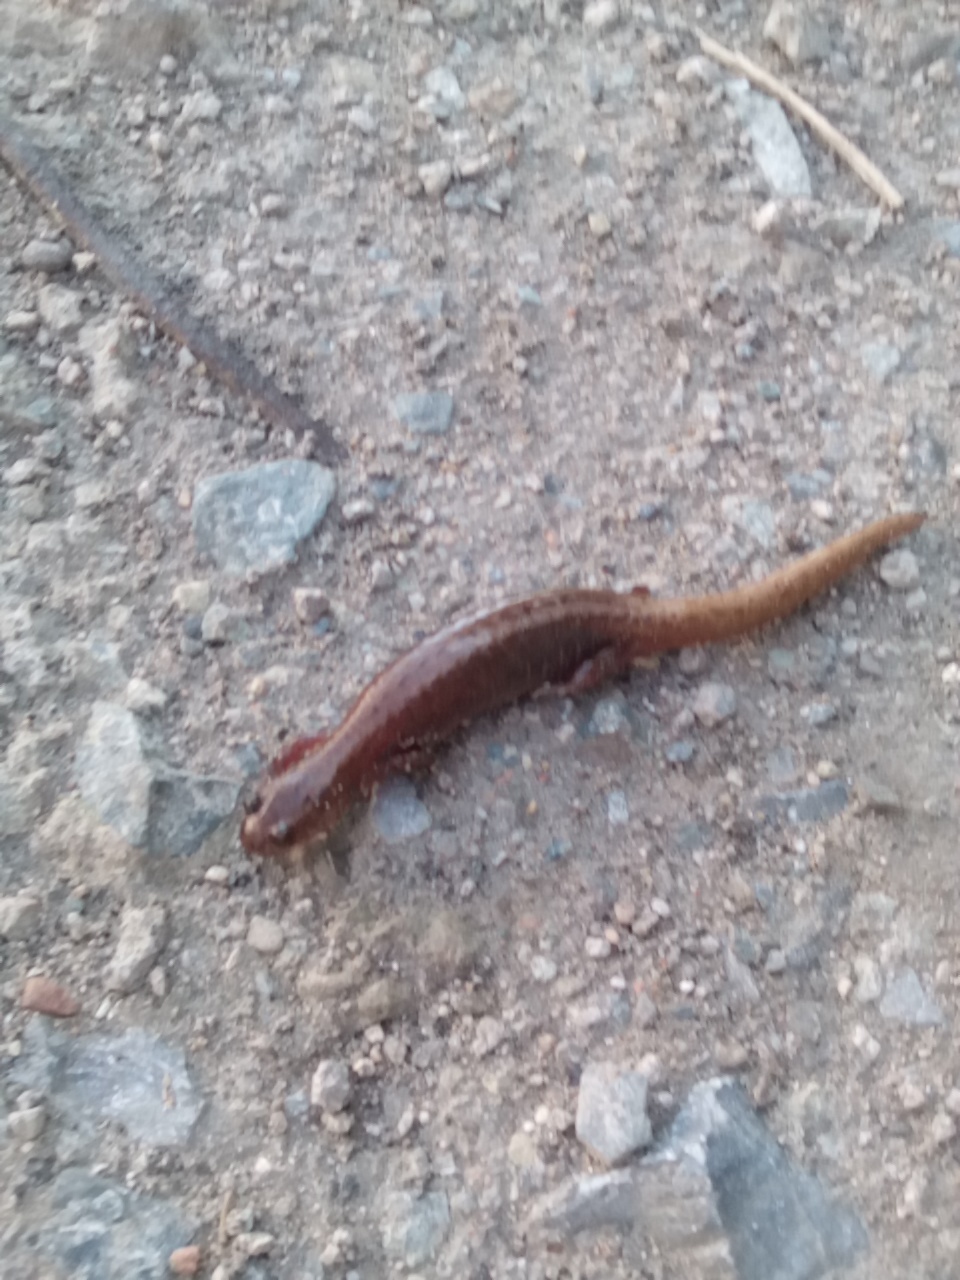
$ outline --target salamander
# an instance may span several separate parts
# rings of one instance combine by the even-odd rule
[[[249,852],[275,856],[332,833],[349,810],[389,774],[422,766],[435,748],[467,722],[548,687],[566,694],[579,694],[624,671],[643,658],[689,646],[735,639],[790,614],[861,564],[877,550],[917,529],[926,516],[907,512],[882,519],[810,553],[758,582],[698,597],[657,598],[641,587],[629,593],[587,589],[555,589],[458,621],[429,636],[390,664],[365,688],[336,729],[298,741],[271,765],[242,821],[241,842]]]

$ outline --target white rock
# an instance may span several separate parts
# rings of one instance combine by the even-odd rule
[[[447,160],[441,159],[421,165],[418,170],[418,175],[425,193],[432,198],[437,198],[443,195],[451,183],[453,174],[452,164]]]
[[[585,6],[583,13],[583,25],[586,30],[600,33],[610,29],[618,24],[620,17],[620,11],[619,0],[593,0]]]

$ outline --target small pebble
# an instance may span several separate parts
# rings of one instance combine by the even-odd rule
[[[34,332],[39,328],[40,322],[39,314],[35,311],[29,310],[12,310],[4,316],[3,329],[9,334],[29,334]]]
[[[254,915],[250,921],[247,933],[247,943],[254,950],[261,954],[268,955],[277,954],[283,947],[285,939],[284,930],[279,923],[260,915]]]
[[[556,978],[558,971],[557,963],[545,955],[535,955],[531,961],[531,973],[534,980],[539,983],[545,985],[551,982]]]
[[[188,1245],[173,1250],[168,1259],[168,1266],[175,1275],[182,1276],[195,1276],[199,1270],[202,1257],[200,1247],[196,1245]]]
[[[175,586],[172,595],[174,605],[182,614],[195,615],[202,615],[209,606],[211,597],[211,587],[209,582],[202,580],[180,582]]]
[[[298,587],[294,589],[292,595],[294,610],[297,618],[303,625],[310,626],[316,625],[322,619],[330,615],[331,609],[329,598],[326,593],[317,588]]]
[[[418,170],[418,175],[425,194],[430,197],[437,198],[443,195],[450,185],[453,177],[453,169],[450,161],[443,159],[422,164]]]
[[[73,257],[73,246],[65,239],[54,240],[31,239],[23,250],[22,258],[23,266],[29,270],[37,270],[45,274],[54,274],[65,271],[71,264]]]
[[[620,19],[620,9],[619,0],[591,0],[584,8],[582,21],[585,30],[597,33],[606,31],[617,25]]]
[[[12,941],[23,941],[32,937],[39,928],[42,915],[41,901],[30,893],[21,893],[0,898],[0,937]]]
[[[33,976],[26,979],[21,998],[21,1007],[26,1010],[54,1017],[74,1017],[80,1012],[81,1004],[64,986],[52,979],[44,976]]]
[[[884,556],[880,563],[879,571],[882,581],[893,590],[907,591],[916,586],[920,577],[919,565],[915,555],[909,548],[897,548]]]
[[[731,686],[716,682],[702,684],[696,694],[692,708],[697,720],[706,728],[714,728],[734,715],[737,709],[736,693]]]
[[[310,1101],[313,1107],[332,1114],[341,1112],[348,1106],[352,1093],[352,1083],[349,1069],[341,1060],[325,1059],[319,1062],[311,1078]]]
[[[273,218],[280,218],[288,212],[289,205],[286,197],[278,193],[268,193],[263,196],[260,205],[261,216]]]
[[[592,235],[598,240],[603,240],[609,237],[612,233],[612,224],[609,217],[605,213],[598,211],[593,211],[588,216],[588,224]]]
[[[14,1140],[21,1144],[35,1142],[42,1134],[47,1124],[47,1112],[45,1106],[38,1105],[14,1110],[7,1115],[7,1128]]]

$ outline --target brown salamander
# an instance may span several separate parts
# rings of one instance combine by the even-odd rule
[[[550,686],[566,693],[581,693],[645,657],[689,646],[734,639],[788,615],[854,569],[875,551],[915,530],[925,519],[922,513],[889,516],[811,553],[754,584],[693,598],[654,598],[641,587],[626,595],[608,590],[563,589],[547,592],[457,622],[430,636],[392,663],[366,687],[338,727],[329,733],[298,741],[273,763],[243,821],[240,840],[248,851],[272,856],[331,833],[356,800],[368,797],[383,776],[422,764],[431,750],[466,722]]]

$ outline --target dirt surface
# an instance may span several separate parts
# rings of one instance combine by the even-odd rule
[[[960,1271],[960,939],[957,923],[958,545],[960,26],[941,4],[822,5],[826,56],[794,66],[761,36],[766,10],[734,4],[660,7],[453,0],[432,10],[397,4],[99,5],[0,0],[0,104],[126,252],[168,283],[185,312],[236,344],[341,445],[334,502],[287,569],[231,576],[198,550],[190,512],[201,479],[283,458],[311,458],[312,438],[268,424],[163,336],[82,257],[54,273],[24,265],[29,245],[57,239],[57,220],[0,170],[0,746],[0,897],[11,900],[0,935],[0,1076],[11,1121],[0,1144],[0,1226],[13,1276],[88,1274],[57,1246],[38,1254],[55,1178],[79,1168],[177,1212],[172,1243],[201,1245],[203,1275],[658,1276],[699,1273],[607,1230],[540,1247],[524,1230],[536,1196],[595,1166],[573,1131],[580,1071],[595,1058],[644,1066],[655,1135],[699,1079],[737,1074],[778,1139],[862,1216],[871,1240],[862,1275],[944,1277]],[[390,815],[362,814],[352,833],[348,872],[261,865],[238,846],[239,808],[188,858],[135,848],[81,797],[83,747],[96,703],[132,707],[170,767],[238,785],[292,736],[333,724],[371,675],[419,636],[464,612],[562,583],[692,594],[750,579],[891,509],[930,512],[905,561],[863,571],[813,609],[748,643],[671,658],[580,702],[542,699],[480,723],[457,739],[404,804],[420,833],[391,836]],[[25,1078],[39,1018],[21,1006],[30,976],[52,978],[80,1010],[56,1030],[70,1039],[140,1029],[182,1052],[203,1110],[187,1141],[154,1143],[107,1119],[87,1133],[53,1085]],[[813,199],[772,199],[733,101],[697,54],[696,23],[779,73],[862,147],[906,196],[904,213],[871,221],[872,195],[797,125]],[[398,418],[398,395],[447,390],[455,408],[447,430],[420,434]],[[735,714],[711,719],[718,685],[735,694]],[[100,1257],[98,1275],[141,1274]]]

